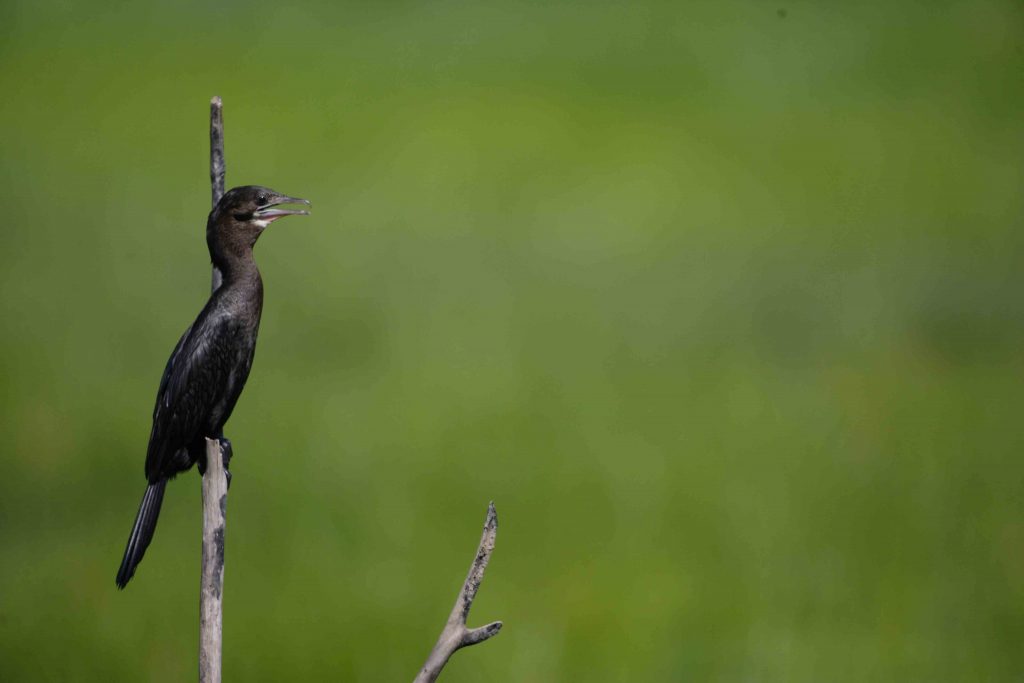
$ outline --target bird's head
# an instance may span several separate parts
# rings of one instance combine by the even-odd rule
[[[208,241],[216,241],[225,246],[245,246],[251,249],[259,236],[272,222],[286,216],[295,215],[308,215],[309,210],[280,208],[283,204],[311,204],[308,200],[287,196],[262,186],[243,186],[234,188],[225,193],[209,216],[207,232]]]

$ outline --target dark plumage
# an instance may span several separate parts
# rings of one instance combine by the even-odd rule
[[[145,466],[148,484],[115,581],[123,589],[132,576],[153,536],[167,481],[198,463],[201,473],[205,468],[205,438],[222,439],[226,459],[230,457],[230,443],[223,439],[223,429],[246,382],[252,364],[263,303],[262,281],[251,251],[261,232],[277,218],[309,212],[273,208],[282,204],[310,203],[257,186],[244,186],[227,191],[210,214],[207,225],[207,241],[212,262],[222,273],[223,281],[172,351],[159,386]]]

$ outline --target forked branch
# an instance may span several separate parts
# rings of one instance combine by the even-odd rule
[[[415,679],[413,683],[431,683],[435,681],[454,652],[463,647],[483,642],[497,634],[503,626],[502,622],[498,621],[473,629],[467,628],[466,621],[476,595],[482,582],[485,570],[495,546],[497,527],[497,517],[493,501],[489,505],[480,543],[466,579],[459,593],[447,622],[423,667]]]

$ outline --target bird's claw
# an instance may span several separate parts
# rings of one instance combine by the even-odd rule
[[[233,448],[230,440],[222,436],[217,438],[228,487],[230,487],[232,475],[229,469],[229,464],[233,454]],[[205,450],[197,460],[197,466],[200,476],[205,476],[205,473],[207,464]]]
[[[228,488],[230,488],[232,477],[232,475],[229,469],[229,464],[233,454],[233,450],[231,442],[228,438],[222,436],[218,438],[223,466],[225,472]]]

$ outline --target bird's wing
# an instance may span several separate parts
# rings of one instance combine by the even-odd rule
[[[177,360],[185,343],[189,336],[193,326],[190,325],[178,341],[171,355],[168,360],[160,382],[157,394],[157,399],[153,413],[153,418],[154,424],[156,424],[162,411],[161,410],[164,405],[161,399],[164,395],[168,385]]]
[[[147,479],[153,481],[163,475],[174,474],[167,471],[176,453],[197,439],[205,421],[220,398],[231,366],[222,351],[231,332],[228,316],[214,314],[209,308],[204,310],[179,341],[167,364],[158,392],[145,468]]]

